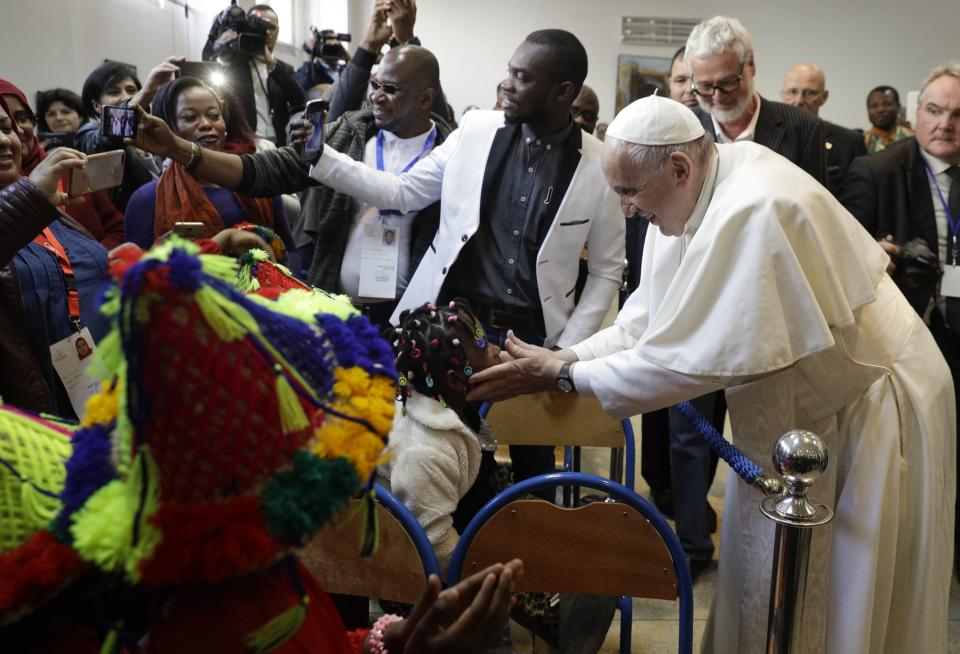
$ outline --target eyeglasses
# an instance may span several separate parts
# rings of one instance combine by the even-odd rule
[[[746,62],[743,62],[736,76],[725,79],[713,84],[706,83],[704,84],[699,84],[694,80],[692,89],[694,93],[702,97],[710,97],[718,90],[724,93],[729,93],[739,88],[743,77],[743,72]]]
[[[781,94],[786,98],[792,99],[800,96],[806,100],[811,100],[818,97],[822,92],[814,89],[787,89]]]
[[[594,121],[598,119],[598,113],[594,111],[590,110],[582,110],[574,105],[575,106],[571,106],[571,112],[574,118],[581,117],[585,120],[590,121]]]
[[[381,90],[387,95],[393,96],[403,90],[402,87],[394,83],[385,82],[381,82],[375,79],[370,79],[370,85],[374,92]]]

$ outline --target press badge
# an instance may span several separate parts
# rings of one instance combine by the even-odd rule
[[[375,222],[368,222],[363,225],[363,231],[359,288],[359,295],[364,298],[385,299],[394,299],[396,292],[399,252],[397,229]]]
[[[96,346],[88,328],[84,327],[80,332],[73,334],[50,346],[52,364],[67,392],[72,406],[77,416],[82,419],[87,401],[92,396],[100,392],[102,380],[89,375],[87,371]]]
[[[956,298],[960,297],[960,266],[954,265],[945,265],[942,276],[940,286],[940,292],[943,296]]]

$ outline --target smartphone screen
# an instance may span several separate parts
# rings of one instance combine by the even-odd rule
[[[311,122],[313,129],[312,133],[304,148],[306,152],[318,152],[322,149],[324,141],[324,126],[326,111],[330,104],[324,100],[313,100],[307,104],[304,113],[304,117]]]
[[[102,131],[104,135],[119,138],[135,138],[137,134],[138,121],[136,110],[122,107],[102,106],[101,117]]]

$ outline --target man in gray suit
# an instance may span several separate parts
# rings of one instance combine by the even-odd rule
[[[737,19],[718,16],[702,22],[692,31],[686,45],[685,64],[692,75],[694,91],[700,104],[697,113],[705,128],[712,133],[718,143],[750,140],[770,148],[799,166],[822,184],[827,185],[827,175],[822,121],[799,108],[762,98],[753,88],[756,69],[751,35]]]

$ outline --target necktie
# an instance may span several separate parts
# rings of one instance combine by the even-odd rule
[[[948,206],[951,217],[956,221],[960,220],[960,166],[955,165],[947,169],[947,174],[951,179],[948,197]],[[955,334],[960,335],[960,298],[946,297],[946,318],[947,322]],[[950,261],[955,265],[960,264],[958,261]],[[952,235],[948,234],[948,244],[950,241]]]

